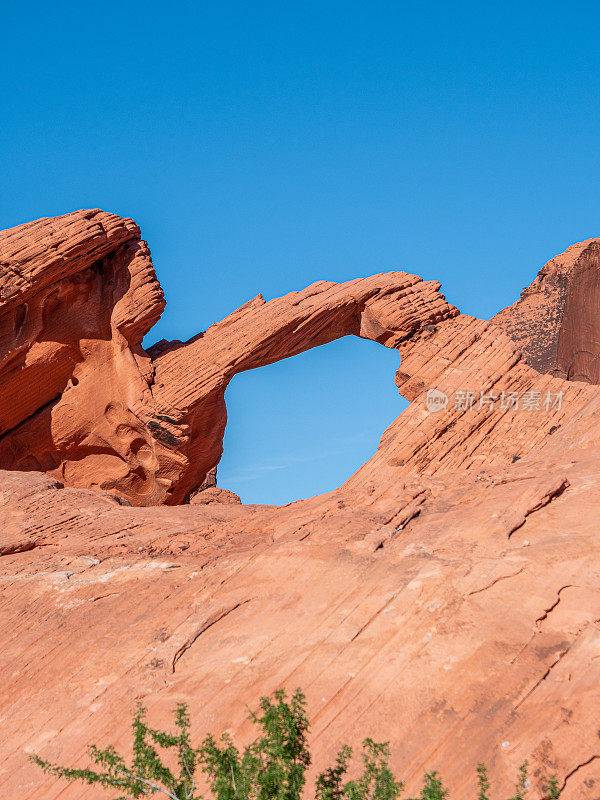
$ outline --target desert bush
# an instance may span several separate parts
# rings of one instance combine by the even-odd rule
[[[186,704],[177,705],[174,716],[175,733],[154,729],[147,724],[144,707],[139,703],[132,722],[133,742],[131,761],[127,762],[111,745],[103,750],[92,744],[88,749],[92,767],[82,769],[59,766],[35,754],[29,757],[47,773],[71,781],[78,781],[120,792],[114,800],[145,797],[159,793],[171,800],[203,800],[198,793],[196,776],[200,769],[214,800],[301,800],[305,787],[306,771],[311,762],[307,738],[309,727],[304,694],[298,689],[289,700],[284,690],[277,690],[273,696],[261,698],[258,712],[250,712],[250,718],[259,731],[257,738],[240,752],[226,732],[218,739],[208,734],[198,748],[191,745],[189,713]],[[389,766],[390,752],[389,743],[366,738],[362,743],[362,770],[356,778],[346,780],[353,753],[349,745],[342,746],[333,764],[316,777],[314,800],[397,800],[402,795],[403,783],[396,779]],[[419,797],[405,800],[446,800],[450,795],[436,771],[426,772]],[[508,800],[526,800],[528,789],[527,766],[527,761],[520,766],[514,795]],[[477,767],[478,800],[490,800],[490,787],[485,765],[480,763]],[[556,778],[552,777],[544,791],[546,800],[558,800],[561,794]],[[159,749],[173,752],[165,763]]]

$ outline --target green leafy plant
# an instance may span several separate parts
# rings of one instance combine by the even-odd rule
[[[424,785],[419,798],[415,798],[414,800],[444,800],[448,795],[448,791],[443,788],[442,782],[436,771],[430,773],[426,772],[424,776]]]
[[[552,776],[549,780],[548,785],[543,788],[545,796],[544,800],[559,800],[561,792],[556,777]]]
[[[258,712],[250,712],[250,718],[259,732],[257,738],[240,752],[227,733],[217,740],[211,735],[206,736],[199,747],[193,747],[190,738],[190,721],[186,704],[179,704],[175,710],[175,734],[155,729],[147,725],[144,708],[139,703],[133,721],[133,751],[131,761],[127,761],[111,746],[101,749],[92,744],[88,750],[93,767],[81,769],[59,766],[34,754],[30,758],[47,773],[68,780],[94,784],[119,793],[113,800],[146,797],[159,793],[171,800],[203,800],[198,793],[196,777],[199,769],[215,800],[300,800],[305,789],[306,771],[311,762],[307,739],[309,726],[304,695],[299,689],[288,699],[284,690],[277,690],[272,697],[261,697]],[[314,800],[398,800],[404,786],[394,775],[389,766],[390,750],[388,742],[378,743],[367,737],[362,744],[362,770],[356,778],[346,781],[353,750],[348,746],[341,747],[334,764],[316,776]],[[447,800],[448,792],[437,772],[425,772],[423,787],[417,800]],[[490,800],[486,766],[480,763],[477,768],[478,790],[477,800]],[[520,768],[514,796],[509,800],[525,800],[528,786],[526,761]],[[544,789],[546,800],[559,800],[561,791],[554,775]]]
[[[352,750],[349,746],[345,745],[339,752],[334,766],[328,768],[318,776],[315,789],[315,800],[341,800],[344,796],[344,787],[342,780],[346,773],[348,768],[348,762],[352,755]]]
[[[490,788],[486,765],[480,762],[477,766],[478,790],[477,800],[490,800],[488,792]]]
[[[36,753],[30,758],[46,772],[69,781],[81,781],[88,784],[97,784],[107,789],[117,789],[122,793],[114,800],[123,800],[145,796],[159,791],[172,800],[196,800],[194,776],[198,757],[197,752],[190,744],[189,733],[190,724],[186,706],[180,703],[175,710],[175,724],[178,729],[178,734],[170,734],[153,729],[145,723],[145,709],[139,704],[132,724],[133,734],[133,757],[130,765],[110,746],[103,750],[91,745],[88,749],[90,760],[101,770],[65,768],[42,759]],[[179,770],[177,775],[164,765],[154,745],[167,749],[175,749]]]
[[[525,800],[527,794],[528,784],[528,763],[526,760],[519,768],[518,779],[515,788],[515,794],[509,800]]]
[[[272,699],[263,696],[260,702],[260,713],[251,713],[250,718],[262,730],[262,734],[240,754],[226,734],[217,742],[212,735],[207,736],[198,751],[198,758],[208,778],[213,795],[220,800],[295,800],[300,797],[305,781],[305,772],[310,763],[310,755],[306,740],[309,723],[306,715],[304,696],[298,689],[287,703],[285,692],[278,690]]]
[[[397,800],[404,785],[396,780],[388,765],[390,753],[389,748],[389,742],[379,743],[374,742],[370,737],[363,741],[363,773],[358,779],[347,782],[343,787],[339,796],[351,800]],[[351,755],[351,749],[343,748],[338,755],[336,764],[347,763],[344,757]],[[322,775],[317,779],[317,783],[321,779]]]

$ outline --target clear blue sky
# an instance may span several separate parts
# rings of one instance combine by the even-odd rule
[[[600,6],[591,2],[259,2],[250,3],[56,3],[4,4],[0,29],[1,155],[0,228],[83,207],[99,207],[135,218],[151,246],[158,273],[169,305],[152,338],[189,338],[260,291],[268,299],[320,279],[343,280],[400,267],[441,280],[447,297],[465,311],[485,318],[513,300],[545,260],[577,240],[600,234],[600,51],[596,44]],[[283,502],[335,487],[371,454],[382,431],[403,406],[392,382],[398,355],[361,340],[349,339],[235,379],[228,392],[230,422],[220,480],[248,501]]]

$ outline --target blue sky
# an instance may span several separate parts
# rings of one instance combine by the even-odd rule
[[[267,299],[321,279],[342,280],[398,268],[441,279],[446,297],[465,311],[485,318],[515,299],[544,261],[573,242],[600,234],[600,54],[594,38],[600,19],[598,3],[509,2],[310,2],[57,4],[4,5],[0,38],[1,159],[0,228],[83,207],[99,207],[135,218],[150,243],[169,308],[151,338],[188,338],[262,290]],[[371,454],[382,431],[403,407],[393,383],[398,354],[352,338],[236,378],[228,390],[229,424],[220,481],[252,502],[284,502],[335,487]]]

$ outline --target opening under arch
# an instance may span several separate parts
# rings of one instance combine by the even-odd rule
[[[228,419],[224,440],[224,452],[218,467],[218,484],[239,494],[244,503],[282,504],[329,491],[340,485],[373,454],[383,430],[409,405],[394,385],[394,376],[400,362],[398,351],[354,336],[348,336],[268,366],[242,373],[234,377],[226,392]]]

